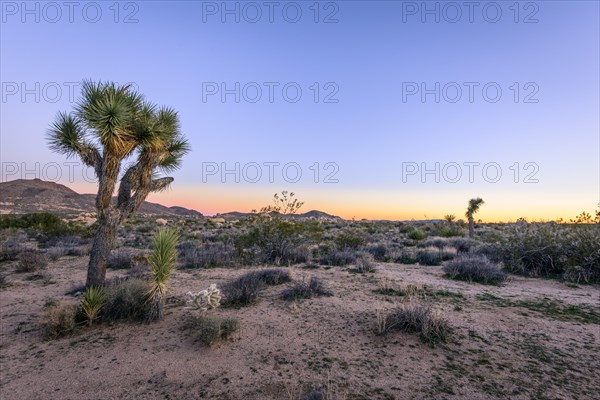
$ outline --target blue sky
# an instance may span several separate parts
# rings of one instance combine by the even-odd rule
[[[599,2],[585,1],[502,2],[476,2],[471,21],[464,2],[324,1],[275,2],[271,23],[267,2],[146,1],[145,2],[78,2],[69,21],[69,10],[58,1],[58,8],[37,2],[2,2],[1,55],[2,96],[0,153],[4,180],[18,178],[38,161],[43,179],[43,164],[66,161],[48,150],[43,136],[57,111],[72,109],[68,84],[86,79],[132,82],[152,101],[175,107],[194,150],[187,156],[171,191],[152,198],[165,204],[184,204],[210,214],[235,209],[247,211],[267,203],[274,192],[286,189],[296,191],[309,207],[356,218],[434,218],[450,212],[461,216],[468,198],[481,195],[487,202],[480,215],[487,220],[509,220],[524,216],[536,219],[573,216],[584,210],[592,211],[600,201],[599,82]],[[233,175],[206,175],[208,167],[224,163],[230,170],[240,163],[239,184]],[[61,182],[91,193],[95,186],[78,177],[72,184],[63,174]],[[232,93],[221,99],[221,84],[233,90],[239,82],[239,104]],[[248,179],[257,163],[261,168],[263,178],[255,183]],[[276,162],[274,182],[268,181],[266,162]],[[439,162],[439,183],[434,173],[421,177],[421,166],[434,170]],[[468,162],[478,162],[472,183],[467,177]],[[263,13],[256,23],[249,22],[258,8]],[[287,163],[294,163],[285,178],[281,169]],[[407,168],[418,165],[418,173],[406,176]],[[424,8],[439,10],[437,22],[435,14],[423,14]],[[453,182],[457,165],[461,168],[462,178]],[[297,183],[293,178],[298,166],[303,176]],[[322,182],[332,171],[337,182]],[[434,92],[421,97],[422,86]],[[298,86],[303,95],[293,103]],[[263,94],[255,103],[256,86]],[[274,88],[272,103],[269,99],[269,85]],[[473,100],[469,101],[469,87],[473,88]],[[224,7],[238,12],[223,14]],[[321,171],[315,184],[315,169]],[[496,183],[497,170],[503,174]],[[457,100],[457,87],[463,95]]]

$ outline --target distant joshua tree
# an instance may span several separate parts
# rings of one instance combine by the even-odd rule
[[[473,215],[478,212],[480,207],[484,204],[484,200],[480,198],[476,198],[469,200],[467,211],[464,215],[468,218],[469,226],[469,237],[472,238],[474,237],[474,220]]]
[[[86,287],[97,287],[104,284],[108,259],[115,240],[118,226],[138,209],[150,193],[165,190],[174,181],[172,177],[156,177],[159,171],[169,172],[179,168],[183,155],[190,150],[187,140],[181,133],[177,112],[168,107],[159,107],[149,102],[129,85],[120,86],[111,82],[99,82],[83,81],[82,93],[72,113],[60,112],[48,132],[49,147],[54,151],[69,156],[79,156],[85,165],[94,168],[99,184],[96,200],[98,227],[93,243],[88,268]],[[119,179],[122,164],[130,155],[136,158]],[[112,201],[118,179],[119,183],[117,200]]]

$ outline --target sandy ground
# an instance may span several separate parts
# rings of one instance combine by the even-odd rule
[[[571,287],[558,281],[514,277],[503,287],[492,287],[448,280],[442,276],[441,268],[415,265],[379,264],[376,273],[359,275],[342,268],[316,269],[290,268],[296,280],[315,275],[325,280],[336,295],[291,303],[279,299],[283,286],[267,288],[257,304],[239,309],[217,309],[214,314],[239,318],[242,328],[233,338],[212,348],[204,347],[189,326],[191,311],[173,301],[168,303],[163,321],[149,325],[128,323],[100,324],[57,340],[44,340],[37,320],[44,304],[50,297],[77,303],[77,299],[64,293],[84,281],[86,258],[65,257],[49,265],[55,283],[44,285],[42,281],[27,281],[28,274],[9,273],[11,285],[0,290],[0,398],[8,399],[298,399],[310,387],[326,388],[337,399],[595,399],[600,391],[600,325],[567,320],[519,306],[501,307],[477,296],[486,293],[513,301],[546,297],[600,313],[600,286]],[[435,306],[455,330],[450,343],[432,348],[411,334],[393,333],[383,337],[374,334],[377,310],[392,309],[403,298],[373,293],[382,286],[401,286],[407,284],[424,284],[431,289],[462,293],[465,298],[435,297]],[[213,269],[176,272],[172,280],[172,295],[175,299],[190,290],[196,291],[243,273],[243,269]],[[4,271],[12,271],[15,266],[4,264]],[[109,276],[120,275],[124,271],[109,271]]]

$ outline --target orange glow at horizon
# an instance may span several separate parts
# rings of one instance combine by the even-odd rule
[[[445,192],[441,195],[420,191],[409,192],[380,189],[366,190],[343,188],[320,188],[297,188],[297,198],[305,203],[299,212],[318,210],[347,219],[392,220],[409,220],[440,219],[447,214],[454,214],[457,219],[463,219],[467,201],[471,197],[481,196],[486,202],[475,216],[485,222],[509,222],[524,217],[531,221],[545,221],[563,218],[567,220],[585,211],[592,213],[599,203],[589,196],[577,196],[572,193],[549,193],[545,192],[523,193],[504,193],[500,190],[481,190],[475,193]],[[148,201],[170,206],[180,206],[196,210],[207,216],[235,211],[246,212],[271,204],[273,194],[282,190],[269,187],[249,186],[242,187],[222,186],[191,186],[180,184],[165,192],[150,194]],[[95,193],[97,187],[93,184],[76,184],[69,186],[79,193]]]

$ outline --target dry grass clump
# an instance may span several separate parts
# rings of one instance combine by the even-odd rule
[[[355,271],[359,273],[368,273],[375,272],[376,268],[374,262],[374,257],[369,253],[360,253],[357,258],[355,265]]]
[[[392,311],[387,313],[379,313],[377,316],[377,334],[384,335],[394,331],[398,331],[408,333],[418,334],[422,341],[426,342],[432,347],[441,342],[445,343],[448,340],[451,330],[446,320],[441,317],[434,311],[431,303],[414,298],[409,301],[402,303]]]
[[[315,297],[328,296],[333,296],[333,292],[327,288],[324,283],[320,278],[313,276],[307,281],[304,280],[296,282],[293,286],[285,290],[281,295],[284,300],[290,300],[307,299]]]
[[[356,255],[354,251],[348,250],[337,250],[339,251],[334,251],[325,255],[320,258],[320,263],[324,265],[337,266],[345,266],[354,263],[356,260]]]
[[[54,301],[50,301],[46,305],[40,319],[40,323],[46,337],[52,339],[62,337],[73,333],[77,325],[76,320],[77,311],[78,309],[76,305],[63,303]]]
[[[486,284],[498,285],[502,283],[507,279],[507,275],[500,269],[498,265],[493,263],[484,255],[470,254],[464,254],[448,262],[443,269],[445,273],[450,279],[461,280]]]
[[[442,251],[425,249],[417,252],[416,256],[416,260],[419,264],[429,266],[437,266],[441,265],[443,261],[450,259],[454,256],[454,254],[446,251]]]
[[[141,322],[146,320],[150,312],[151,305],[147,300],[147,294],[152,286],[148,281],[139,279],[128,279],[109,284],[104,287],[104,305],[101,312],[101,318],[108,321],[123,320],[129,320]]]
[[[251,304],[257,300],[259,293],[263,290],[265,286],[277,285],[291,281],[291,277],[288,271],[280,268],[272,268],[248,272],[238,277],[224,283],[220,288],[223,295],[222,305],[227,306],[241,306]]]
[[[48,264],[48,260],[47,256],[43,253],[30,251],[19,254],[18,261],[16,272],[35,272],[47,268]]]
[[[194,327],[198,332],[198,338],[205,346],[212,346],[231,337],[239,328],[239,321],[234,318],[223,318],[212,316],[202,316],[196,320]]]

